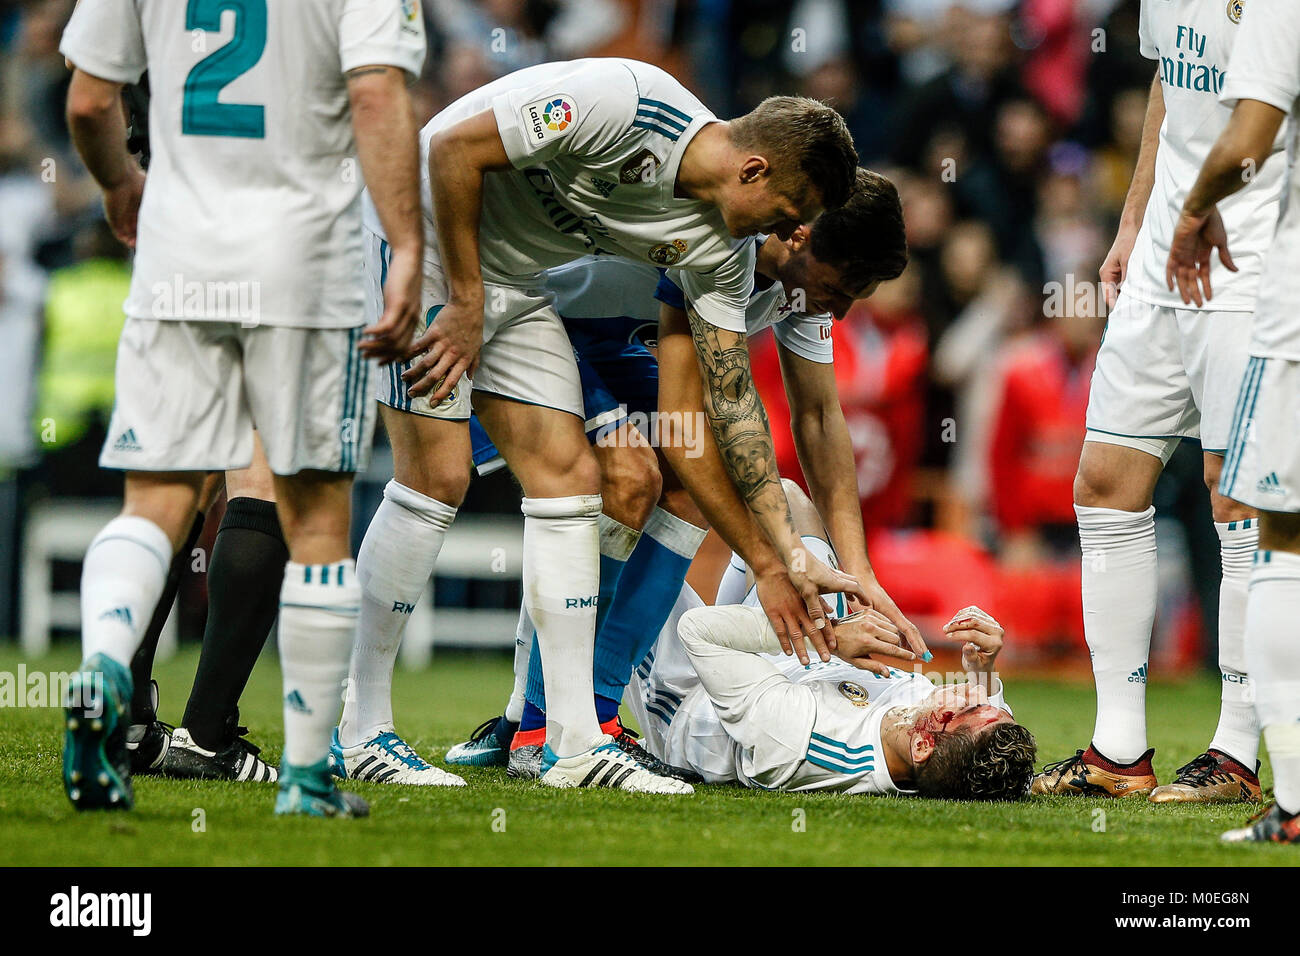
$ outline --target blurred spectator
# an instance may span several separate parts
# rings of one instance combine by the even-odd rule
[[[957,175],[955,186],[959,207],[963,215],[977,218],[990,226],[996,239],[1000,258],[1014,265],[1031,285],[1042,283],[1043,265],[1033,226],[1040,193],[1039,187],[1052,143],[1052,125],[1044,109],[1030,97],[1018,96],[1001,104],[996,111],[992,150],[973,158],[965,172]]]
[[[959,498],[969,520],[987,512],[989,430],[1002,384],[995,372],[1007,341],[1030,326],[1036,316],[1040,299],[1029,291],[1015,270],[1002,268],[986,284],[937,341],[932,369],[935,383],[954,392],[954,440],[950,466],[952,494]],[[975,531],[973,522],[967,524],[967,531]]]
[[[32,479],[38,494],[81,497],[115,494],[120,485],[120,475],[98,469],[97,460],[113,406],[115,361],[118,339],[125,321],[122,307],[129,289],[130,273],[125,250],[101,219],[92,219],[78,231],[74,245],[77,263],[57,270],[50,278],[45,311],[44,353],[40,368],[35,430],[45,456]]]
[[[615,0],[427,0],[433,26],[444,40],[447,65],[438,67],[456,78],[450,85],[457,90],[452,98],[477,87],[481,82],[467,82],[472,76],[486,74],[494,78],[537,63],[587,56],[622,30],[626,14],[625,4]]]
[[[1149,86],[1131,88],[1120,92],[1110,104],[1110,139],[1094,155],[1094,170],[1092,196],[1097,203],[1097,212],[1103,216],[1107,225],[1117,223],[1135,170],[1149,95]]]
[[[1044,106],[1059,125],[1068,128],[1079,120],[1086,99],[1084,84],[1092,40],[1092,27],[1115,3],[1111,0],[1103,6],[1094,0],[1023,0],[1020,11],[1022,32],[1031,50],[1025,61],[1023,73],[1025,87]]]
[[[1078,558],[1073,505],[1073,481],[1082,447],[1089,386],[1103,324],[1089,296],[1064,296],[1053,300],[1060,308],[1039,331],[1033,332],[1004,352],[992,429],[988,468],[991,496],[999,534],[999,551],[1005,563],[1028,568],[1053,556]]]
[[[1098,221],[1089,187],[1092,181],[1088,154],[1075,144],[1059,144],[1051,150],[1048,172],[1039,185],[1038,211],[1031,228],[1042,255],[1041,268],[1045,275],[1066,275],[1077,265],[1084,271],[1075,279],[1091,282],[1097,275],[1091,264],[1104,258],[1110,240],[1109,231]]]
[[[925,328],[919,308],[920,292],[919,272],[911,266],[899,279],[883,283],[869,301],[857,303],[833,328],[836,382],[853,446],[864,520],[868,527],[896,527],[905,524],[912,509],[912,483],[921,448],[924,417],[924,388],[928,359]],[[790,414],[782,379],[778,350],[773,336],[764,335],[751,346],[755,380],[770,418],[779,471],[806,486],[791,434]]]
[[[975,0],[967,0],[948,9],[943,34],[951,64],[943,72],[904,94],[897,109],[893,158],[898,163],[914,167],[922,160],[938,117],[958,131],[965,141],[967,150],[978,157],[991,151],[990,131],[994,129],[998,107],[1020,91],[1011,36],[1012,17],[1001,8],[1012,6],[999,0],[985,0],[986,10],[972,9]]]

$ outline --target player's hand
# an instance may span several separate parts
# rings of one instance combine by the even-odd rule
[[[482,345],[483,313],[482,301],[467,304],[454,300],[447,303],[437,314],[426,331],[414,344],[412,351],[425,353],[412,363],[412,367],[402,376],[412,397],[427,396],[431,405],[436,405],[448,396],[463,376],[475,370]]]
[[[773,571],[755,575],[755,585],[760,604],[767,615],[785,653],[795,655],[804,666],[811,662],[805,643],[805,636],[810,640],[817,654],[823,662],[830,661],[832,648],[827,646],[826,637],[831,629],[818,630],[812,623],[805,600],[782,565],[777,564]],[[822,606],[820,610],[824,617],[829,615],[829,609]]]
[[[955,613],[943,629],[948,638],[962,642],[962,665],[965,670],[991,672],[997,657],[1003,647],[1004,629],[986,612],[976,606],[970,606]]]
[[[825,642],[829,650],[835,650],[835,638],[833,624],[828,607],[819,595],[840,592],[865,604],[868,599],[857,579],[850,574],[827,566],[800,546],[794,549],[787,562],[788,573],[791,581],[804,600],[806,615],[805,627],[813,629],[810,633],[816,644],[819,637]]]
[[[837,649],[836,656],[856,667],[885,676],[889,675],[889,666],[873,659],[871,655],[890,657],[905,661],[915,661],[918,656],[904,646],[904,637],[895,625],[878,610],[866,608],[836,622]]]
[[[1210,264],[1213,252],[1217,249],[1219,258],[1224,267],[1233,272],[1238,271],[1229,253],[1226,229],[1216,205],[1206,216],[1196,217],[1182,211],[1177,223],[1166,268],[1166,279],[1169,290],[1177,289],[1184,303],[1195,303],[1198,308],[1211,299]]]
[[[135,248],[136,244],[138,215],[145,182],[145,173],[132,160],[128,165],[127,175],[123,181],[114,187],[103,190],[103,196],[106,218],[115,236],[129,248]]]
[[[421,313],[422,264],[416,250],[394,250],[388,268],[383,292],[384,300],[384,312],[377,322],[364,330],[360,350],[364,354],[384,365],[405,358],[412,347],[411,338]]]
[[[1099,276],[1101,281],[1107,309],[1113,308],[1118,294],[1118,288],[1126,276],[1128,262],[1136,242],[1137,228],[1122,225],[1099,271]]]
[[[867,608],[874,609],[888,621],[902,636],[906,644],[915,655],[926,661],[932,660],[932,656],[919,630],[899,609],[875,577],[874,573],[860,571],[854,575],[861,585],[866,597],[865,602],[851,597],[849,603],[850,609],[854,611]]]

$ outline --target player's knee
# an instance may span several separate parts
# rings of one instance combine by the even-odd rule
[[[446,459],[407,461],[397,459],[394,478],[397,482],[423,495],[454,507],[459,507],[465,498],[470,481],[470,462],[451,461]]]
[[[1076,506],[1085,507],[1099,507],[1105,505],[1109,488],[1104,475],[1098,475],[1093,471],[1084,467],[1082,463],[1076,473],[1073,485],[1073,501]]]
[[[1207,475],[1206,483],[1210,493],[1212,515],[1215,522],[1220,523],[1228,523],[1256,517],[1257,513],[1254,509],[1219,493],[1218,486],[1218,478],[1217,473],[1212,481]]]
[[[621,448],[617,454],[604,456],[601,460],[601,489],[605,513],[619,522],[634,528],[642,527],[658,502],[662,488],[662,478],[653,452],[647,448]]]
[[[1081,461],[1074,480],[1073,488],[1074,504],[1081,507],[1108,508],[1129,511],[1143,511],[1149,503],[1143,503],[1126,486],[1121,476],[1111,469],[1100,467],[1086,459]]]

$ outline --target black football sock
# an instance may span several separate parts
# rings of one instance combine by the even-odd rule
[[[230,500],[218,532],[208,570],[209,608],[198,667],[182,724],[200,747],[218,751],[229,743],[240,697],[278,613],[279,598],[288,551],[273,503],[246,496]]]
[[[192,550],[203,529],[205,516],[202,512],[198,512],[185,542],[173,557],[165,584],[164,590],[156,606],[142,641],[132,660],[131,667],[133,684],[132,713],[132,723],[150,723],[155,717],[151,683],[153,665],[161,632],[173,606],[183,574],[190,563]]]

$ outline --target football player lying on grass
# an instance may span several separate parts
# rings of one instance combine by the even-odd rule
[[[945,637],[961,643],[966,682],[937,686],[923,674],[887,666],[878,657],[917,662],[894,624],[871,608],[840,619],[834,659],[803,664],[786,653],[758,602],[749,571],[735,555],[719,589],[719,601],[730,602],[707,607],[689,587],[684,587],[669,621],[640,667],[625,699],[645,734],[645,745],[666,764],[693,769],[711,783],[733,782],[760,789],[883,794],[906,793],[938,798],[980,800],[1015,800],[1027,795],[1037,750],[1031,733],[1013,720],[994,667],[1003,643],[1004,630],[989,614],[973,606],[958,611],[944,628]],[[835,558],[812,502],[789,480],[783,482],[805,549],[834,568]],[[843,610],[842,596],[834,595],[830,603]]]
[[[1027,794],[1037,750],[1031,733],[1014,720],[992,667],[1003,643],[1003,628],[975,606],[960,610],[944,628],[947,637],[963,642],[962,660],[974,680],[936,686],[925,675],[886,666],[873,655],[908,657],[892,624],[875,610],[863,610],[837,623],[836,659],[804,665],[785,654],[762,608],[749,605],[705,606],[691,593],[684,596],[661,635],[645,677],[638,676],[631,703],[652,752],[667,763],[693,769],[711,783],[738,783],[752,788],[794,791],[826,790],[857,794],[906,794],[961,800],[1017,800]]]

